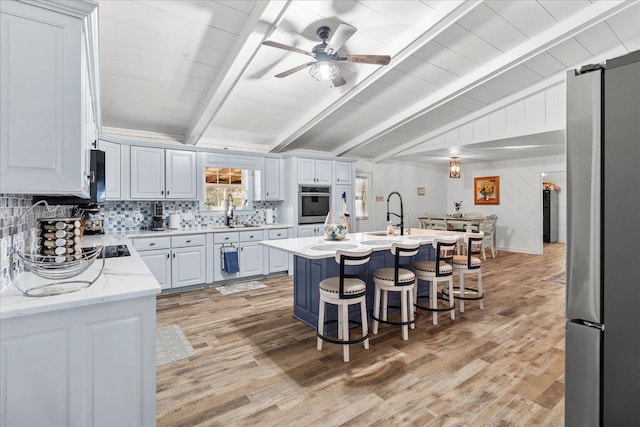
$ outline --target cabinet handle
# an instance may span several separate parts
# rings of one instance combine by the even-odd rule
[[[282,234],[278,233],[277,236],[280,237],[281,235]]]
[[[250,239],[253,239],[255,237],[252,235],[250,235]]]
[[[225,237],[225,240],[229,240],[229,237]]]
[[[161,190],[161,195],[164,195],[164,190]]]
[[[168,196],[170,192],[169,191],[168,189],[166,193]]]
[[[177,254],[173,253],[173,257],[175,260],[176,255]]]
[[[167,257],[168,260],[170,258],[170,254],[168,252]]]
[[[185,241],[187,242],[185,243],[190,243],[191,241],[191,239],[189,239]]]
[[[153,242],[148,244],[150,245],[148,246],[153,246],[157,243]]]

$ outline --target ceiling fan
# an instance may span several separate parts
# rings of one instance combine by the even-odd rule
[[[346,82],[340,72],[336,62],[347,62],[367,64],[386,65],[390,62],[390,56],[386,55],[341,55],[337,52],[344,44],[358,29],[348,24],[339,24],[339,26],[330,38],[331,30],[328,26],[322,26],[317,29],[317,34],[322,42],[314,47],[310,52],[291,46],[272,41],[263,41],[264,45],[278,48],[313,57],[314,61],[308,62],[275,75],[275,77],[282,78],[301,70],[310,67],[309,72],[311,76],[317,80],[328,80],[332,81],[334,87],[343,86]]]

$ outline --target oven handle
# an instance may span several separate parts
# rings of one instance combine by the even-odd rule
[[[309,192],[306,192],[302,193],[297,193],[301,196],[315,196],[326,197],[330,197],[330,194],[332,193],[328,193],[322,192],[323,193]]]

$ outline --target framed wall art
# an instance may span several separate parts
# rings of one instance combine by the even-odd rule
[[[488,177],[474,177],[474,205],[500,205],[500,187],[499,176],[490,176]]]

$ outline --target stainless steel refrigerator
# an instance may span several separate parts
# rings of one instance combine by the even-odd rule
[[[567,165],[566,340],[565,401],[565,426],[640,426],[640,50],[630,54],[568,72],[566,81],[567,99],[566,156]]]

